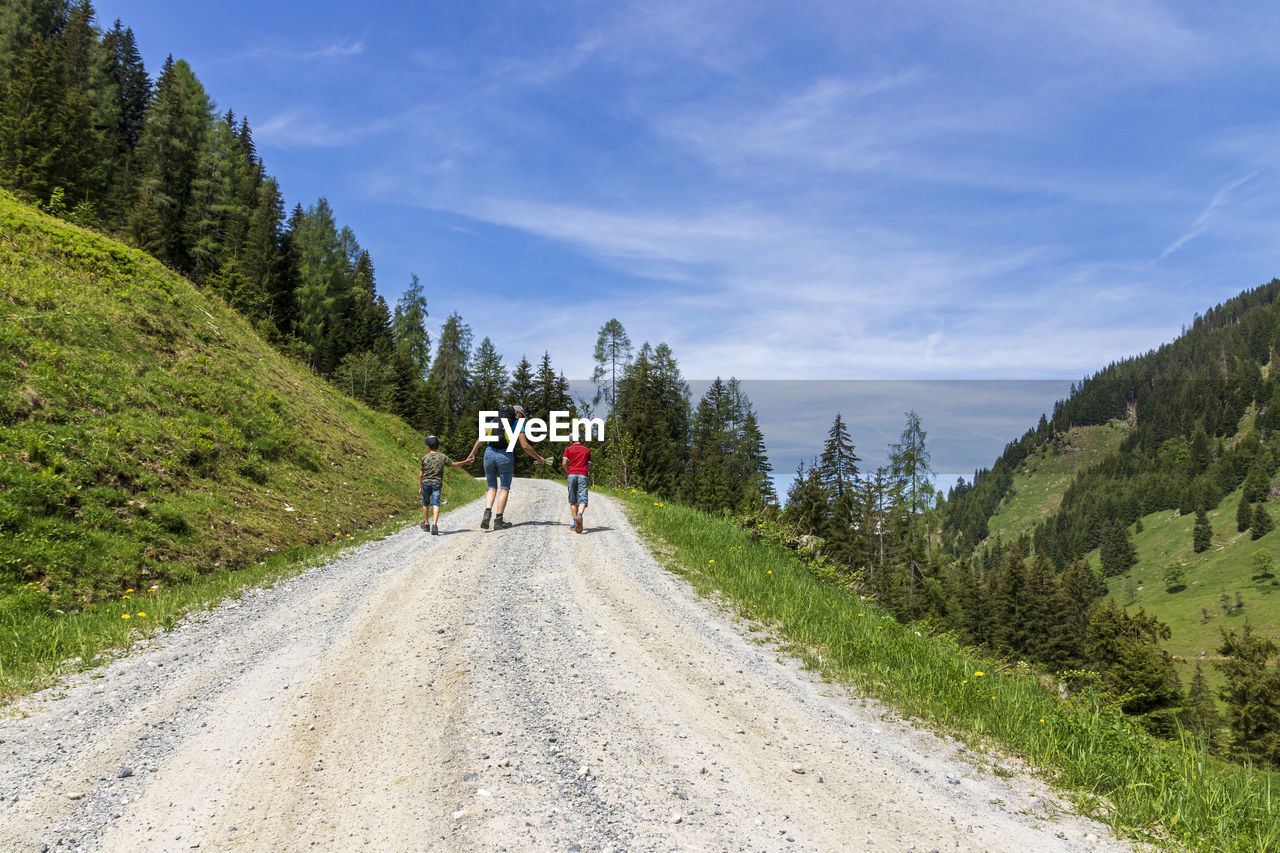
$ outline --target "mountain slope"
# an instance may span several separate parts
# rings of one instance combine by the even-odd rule
[[[71,609],[122,593],[249,564],[285,547],[323,542],[416,509],[416,460],[421,439],[400,421],[353,402],[260,339],[240,316],[141,252],[32,210],[0,192],[0,595],[10,603]],[[462,474],[453,482],[474,488]]]

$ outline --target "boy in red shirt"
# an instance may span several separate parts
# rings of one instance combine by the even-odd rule
[[[590,449],[581,444],[576,431],[572,435],[570,445],[565,449],[562,459],[567,475],[568,499],[573,520],[572,529],[580,535],[583,531],[583,520],[582,515],[586,510],[588,502],[588,493]]]

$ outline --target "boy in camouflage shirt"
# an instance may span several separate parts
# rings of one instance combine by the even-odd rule
[[[433,535],[438,535],[438,519],[445,467],[458,467],[467,464],[469,460],[453,461],[446,455],[438,451],[439,440],[435,435],[426,437],[425,441],[428,451],[422,458],[420,464],[419,485],[423,503],[423,521],[420,526],[422,530],[429,531]],[[430,505],[432,514],[429,524],[427,514]]]

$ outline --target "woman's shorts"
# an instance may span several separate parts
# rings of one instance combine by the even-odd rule
[[[485,452],[483,464],[488,489],[500,488],[506,490],[510,488],[514,470],[514,454],[508,453],[488,447]]]
[[[442,484],[431,481],[424,480],[421,485],[422,502],[423,506],[439,506],[442,492]]]

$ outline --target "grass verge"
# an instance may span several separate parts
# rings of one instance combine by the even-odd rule
[[[417,511],[415,484],[423,438],[401,420],[353,401],[302,365],[278,353],[223,301],[197,288],[140,251],[42,214],[0,190],[0,699],[38,687],[69,666],[83,666],[150,626],[209,598],[254,582],[308,549],[356,538]],[[466,473],[449,473],[456,499],[474,497],[476,485]]]
[[[61,675],[94,668],[126,651],[135,643],[173,628],[186,614],[238,596],[246,589],[271,585],[357,545],[384,538],[421,518],[416,510],[365,530],[333,537],[328,543],[295,545],[245,568],[223,571],[173,586],[125,590],[117,599],[97,602],[74,615],[46,607],[0,607],[0,706],[18,696],[50,686]],[[484,484],[464,475],[451,476],[447,486],[450,508],[460,506],[484,494]]]
[[[922,636],[914,627],[900,624],[859,595],[816,579],[794,553],[756,538],[732,522],[627,490],[612,490],[643,535],[702,593],[718,593],[742,615],[761,622],[804,651],[807,661],[828,677],[845,682],[910,717],[973,740],[996,744],[1017,753],[1075,799],[1082,812],[1103,820],[1121,834],[1175,848],[1253,853],[1280,851],[1280,800],[1277,776],[1213,759],[1191,742],[1171,743],[1151,738],[1095,695],[1083,694],[1067,700],[1047,692],[1035,676],[957,647],[945,637]]]

